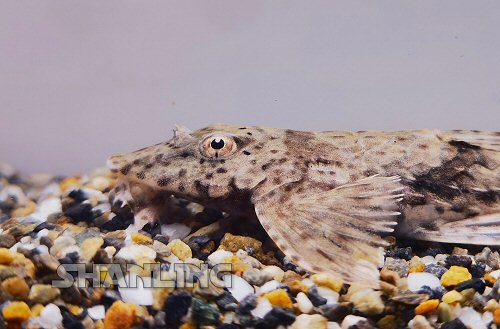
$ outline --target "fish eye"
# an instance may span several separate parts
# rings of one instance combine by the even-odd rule
[[[224,158],[228,156],[233,153],[236,149],[236,144],[233,138],[228,136],[218,135],[213,135],[206,137],[203,141],[201,145],[201,152],[204,156],[215,159]]]

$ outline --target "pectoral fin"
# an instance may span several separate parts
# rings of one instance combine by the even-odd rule
[[[326,191],[313,193],[299,192],[298,183],[293,183],[281,187],[260,197],[255,203],[256,214],[269,235],[281,250],[296,263],[307,270],[314,272],[330,272],[339,275],[348,283],[359,282],[378,288],[378,276],[377,263],[379,263],[383,252],[382,247],[387,244],[379,235],[385,232],[392,232],[399,214],[397,204],[401,199],[402,186],[399,181],[399,177],[388,177],[372,176],[367,178]]]

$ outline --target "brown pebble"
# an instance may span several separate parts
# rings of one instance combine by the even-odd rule
[[[29,287],[25,280],[21,278],[16,276],[17,277],[11,277],[3,281],[1,285],[3,290],[12,296],[16,299],[25,300],[27,300],[30,288]]]

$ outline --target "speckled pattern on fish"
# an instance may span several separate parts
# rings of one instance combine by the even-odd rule
[[[428,130],[389,132],[308,132],[261,127],[214,125],[192,132],[182,127],[177,127],[171,140],[129,153],[112,156],[108,162],[109,168],[118,173],[134,202],[134,209],[143,222],[158,219],[163,205],[164,196],[173,195],[222,210],[232,215],[256,216],[276,245],[297,264],[313,272],[327,271],[341,275],[348,282],[362,282],[374,286],[378,285],[378,267],[386,241],[381,237],[392,232],[399,237],[446,242],[495,245],[500,244],[500,133],[476,131],[434,131]]]

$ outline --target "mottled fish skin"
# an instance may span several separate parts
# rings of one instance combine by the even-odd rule
[[[340,273],[348,282],[361,281],[367,283],[376,281],[376,264],[384,241],[380,236],[394,230],[396,235],[435,241],[500,245],[500,133],[475,131],[437,131],[429,130],[386,132],[308,132],[261,127],[214,125],[193,132],[181,127],[175,128],[173,139],[134,152],[112,156],[108,161],[108,166],[129,184],[132,197],[149,200],[143,195],[171,194],[223,210],[231,214],[255,214],[271,237],[285,253],[305,268],[314,271],[325,270]],[[345,270],[340,267],[341,252],[354,259],[359,268]]]

